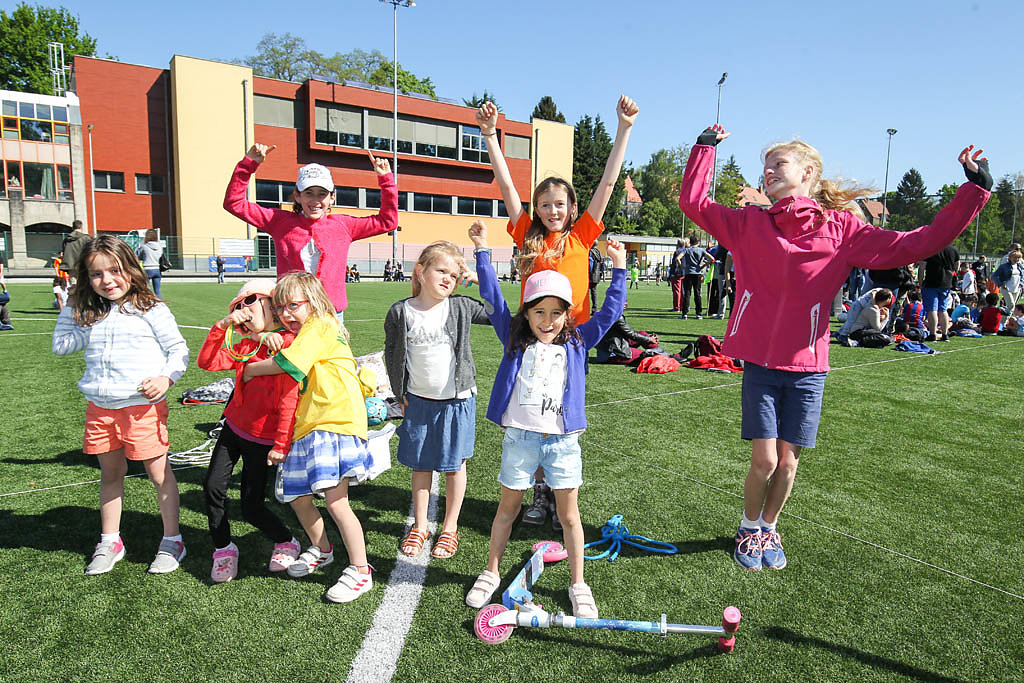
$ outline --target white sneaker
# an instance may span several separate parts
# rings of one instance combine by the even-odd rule
[[[337,603],[349,603],[373,588],[373,582],[371,573],[361,574],[355,565],[348,565],[343,571],[338,581],[324,594],[327,600]]]
[[[166,539],[162,539],[155,557],[153,561],[149,566],[147,572],[153,574],[165,574],[170,573],[178,569],[181,561],[186,557],[186,549],[184,543],[180,541],[171,541]]]
[[[498,587],[500,582],[500,576],[485,569],[478,577],[470,590],[467,594],[465,601],[467,605],[472,608],[478,609],[487,604]]]
[[[318,546],[312,545],[307,550],[302,553],[296,560],[287,567],[287,574],[292,577],[301,577],[306,576],[314,571],[327,565],[333,562],[333,549],[327,553],[323,553]]]
[[[578,583],[570,586],[568,591],[573,610],[573,616],[579,618],[598,619],[598,610],[590,588],[586,583]]]

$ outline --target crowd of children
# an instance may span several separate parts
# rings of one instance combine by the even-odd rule
[[[535,187],[529,213],[519,199],[496,135],[497,109],[489,102],[476,115],[509,217],[508,231],[520,251],[515,265],[522,284],[518,313],[507,306],[490,256],[485,225],[477,220],[469,229],[477,270],[469,271],[459,247],[441,240],[423,250],[411,273],[411,296],[392,305],[386,316],[384,360],[392,390],[403,408],[396,459],[411,470],[412,525],[397,542],[401,553],[415,557],[431,542],[426,510],[433,473],[445,473],[446,510],[430,555],[448,559],[459,550],[459,521],[476,434],[476,371],[470,341],[471,324],[491,324],[503,350],[485,416],[505,431],[498,480],[501,488],[485,567],[465,594],[467,606],[482,607],[499,587],[502,558],[526,490],[555,509],[570,564],[569,599],[576,617],[597,618],[597,602],[583,575],[583,533],[578,500],[583,474],[580,437],[587,426],[584,405],[588,353],[622,317],[627,289],[626,252],[615,240],[606,246],[614,270],[602,307],[591,315],[589,253],[604,228],[602,221],[639,107],[625,95],[617,102],[617,133],[604,171],[586,211],[579,213],[574,187],[564,179],[548,177]],[[275,147],[256,143],[234,169],[223,204],[228,211],[274,237],[279,278],[247,281],[210,329],[198,357],[199,368],[235,372],[236,383],[203,485],[212,545],[211,582],[223,583],[237,577],[240,551],[231,534],[226,502],[232,473],[241,459],[241,516],[272,543],[267,569],[297,578],[325,570],[336,555],[313,497],[321,495],[343,541],[348,564],[324,596],[330,601],[348,603],[373,588],[362,525],[349,503],[349,486],[365,481],[374,465],[364,400],[378,386],[373,371],[357,366],[344,323],[350,242],[389,232],[397,226],[397,187],[388,162],[367,154],[381,190],[380,213],[362,219],[331,212],[335,188],[329,169],[314,163],[300,168],[290,211],[264,208],[245,199],[250,176]],[[991,185],[986,163],[968,147],[958,155],[969,180],[930,225],[907,233],[875,229],[851,213],[851,201],[867,191],[824,180],[818,151],[801,141],[776,145],[765,152],[764,177],[772,208],[730,209],[710,201],[707,193],[716,145],[729,135],[717,125],[700,134],[682,181],[680,208],[735,256],[737,302],[725,337],[725,354],[745,361],[742,397],[742,438],[754,442],[733,559],[745,569],[783,569],[787,562],[776,523],[793,485],[801,448],[814,448],[828,363],[828,304],[820,292],[836,291],[852,267],[890,268],[929,256],[951,242],[985,204]],[[163,534],[149,572],[175,571],[187,553],[178,528],[178,490],[167,459],[167,392],[187,367],[188,351],[168,307],[153,292],[135,254],[121,240],[101,236],[84,247],[71,297],[54,283],[59,314],[52,350],[59,355],[85,350],[86,370],[79,386],[88,399],[83,450],[99,459],[101,536],[85,574],[108,573],[126,554],[119,527],[127,460],[141,460],[157,491]],[[857,341],[886,329],[899,290],[879,286],[855,301],[840,337]],[[998,271],[1012,316],[991,303],[979,315],[980,328],[1024,332],[1024,303],[1017,303],[1023,279],[1018,248]],[[277,499],[290,504],[307,540],[307,549],[265,502],[272,479]],[[912,292],[901,312],[905,322],[919,328],[925,316],[920,298]],[[481,300],[454,292],[465,281],[479,282]],[[954,323],[972,318],[970,297],[965,311],[954,311]],[[402,279],[401,264],[387,264],[388,277]]]

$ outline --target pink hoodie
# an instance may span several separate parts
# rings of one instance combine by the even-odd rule
[[[990,193],[970,181],[959,188],[953,200],[937,214],[932,224],[907,232],[888,231],[865,223],[847,211],[826,210],[808,197],[786,197],[768,209],[750,206],[733,210],[710,201],[708,193],[715,152],[711,146],[695,145],[683,176],[680,205],[683,212],[733,253],[737,282],[736,303],[730,317],[723,346],[724,354],[773,369],[800,372],[828,372],[830,303],[852,267],[888,269],[919,261],[947,247],[981,211]]]

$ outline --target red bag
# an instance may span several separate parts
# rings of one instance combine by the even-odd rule
[[[722,343],[717,339],[710,335],[701,335],[697,341],[697,355],[704,356],[710,356],[717,355],[722,353]]]
[[[637,368],[637,373],[663,374],[675,371],[679,369],[682,365],[676,360],[666,355],[659,354],[642,359]]]

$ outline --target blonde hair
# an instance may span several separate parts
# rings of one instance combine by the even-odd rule
[[[561,178],[550,176],[541,181],[534,190],[532,197],[532,209],[533,213],[531,225],[525,234],[520,254],[516,259],[516,267],[523,282],[533,273],[535,261],[542,255],[549,260],[559,259],[564,255],[565,243],[577,217],[577,197],[572,184]],[[569,212],[564,226],[550,249],[546,248],[547,227],[543,224],[536,210],[540,194],[560,188],[566,190]]]
[[[331,302],[319,279],[310,273],[298,271],[293,271],[281,277],[274,290],[272,301],[275,308],[280,308],[293,301],[300,300],[305,300],[308,304],[312,316],[324,322],[332,323],[339,328],[339,332],[348,343],[349,337],[347,329],[338,322],[334,306]]]
[[[801,162],[808,163],[813,167],[811,182],[811,197],[825,209],[848,211],[863,219],[865,216],[857,203],[858,199],[877,194],[877,188],[846,184],[841,179],[831,180],[822,178],[823,162],[819,152],[812,146],[800,140],[793,140],[788,142],[777,143],[766,148],[762,153],[762,163],[766,163],[768,157],[778,151],[787,151],[793,153]]]
[[[421,253],[414,268],[411,280],[412,296],[417,297],[422,289],[422,285],[417,276],[417,266],[421,271],[444,257],[450,257],[457,265],[461,273],[466,271],[466,265],[464,257],[458,247],[449,241],[441,240],[433,243],[426,247]]]

